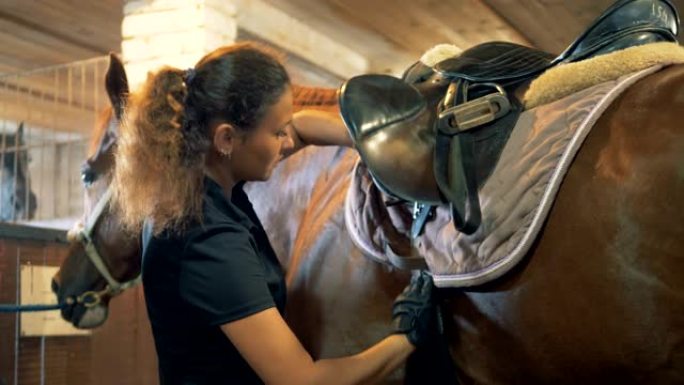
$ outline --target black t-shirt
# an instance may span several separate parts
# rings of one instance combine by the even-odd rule
[[[158,356],[160,381],[161,385],[240,384],[262,384],[260,380],[222,331],[220,325],[243,318],[274,306],[283,314],[286,297],[284,274],[265,232],[240,184],[233,189],[231,199],[226,199],[219,185],[206,177],[203,210],[203,223],[192,226],[181,235],[162,234],[152,238],[146,230],[143,239],[143,279],[146,302]]]

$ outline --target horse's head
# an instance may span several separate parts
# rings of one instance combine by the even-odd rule
[[[12,134],[5,134],[0,137],[0,156],[0,176],[1,180],[0,185],[0,220],[7,221],[22,219],[31,219],[34,217],[36,208],[36,197],[30,188],[28,164],[30,160],[24,139],[23,130],[24,125],[22,121],[19,126],[16,133]]]
[[[61,310],[63,318],[80,328],[91,328],[99,326],[106,320],[109,299],[133,283],[140,274],[140,237],[123,232],[117,215],[111,211],[109,203],[111,195],[109,188],[114,166],[117,133],[128,93],[128,85],[123,63],[115,56],[111,54],[109,67],[106,77],[106,87],[112,106],[104,111],[96,127],[88,159],[84,163],[81,169],[85,190],[85,211],[83,219],[67,234],[70,244],[68,253],[53,281],[53,289],[60,302],[68,305]]]

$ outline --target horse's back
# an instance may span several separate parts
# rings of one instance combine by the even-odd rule
[[[675,65],[651,75],[635,84],[613,103],[596,124],[570,168],[541,236],[523,264],[507,275],[480,290],[453,296],[449,302],[451,318],[447,324],[453,354],[465,383],[585,383],[633,383],[666,384],[684,383],[684,208],[684,129],[679,121],[684,111],[684,65]]]

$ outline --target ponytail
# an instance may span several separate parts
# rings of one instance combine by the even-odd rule
[[[124,229],[138,234],[145,219],[152,219],[155,235],[164,230],[180,231],[189,223],[201,217],[203,166],[209,143],[202,135],[186,135],[189,131],[184,104],[187,94],[183,71],[169,67],[165,67],[148,77],[140,92],[130,96],[129,110],[123,120],[116,156],[116,164],[114,176],[114,207],[120,212]]]

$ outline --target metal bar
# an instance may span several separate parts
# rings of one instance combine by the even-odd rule
[[[25,186],[24,201],[26,205],[26,208],[24,212],[24,220],[30,220],[30,211],[31,207],[30,202],[31,185],[30,158],[29,148],[31,135],[30,136],[31,118],[31,108],[27,112],[28,116],[24,125],[24,135],[25,139],[24,146],[24,151],[26,151],[25,178],[24,182]],[[32,87],[29,82],[28,89],[29,89],[28,98],[31,98],[32,92]]]
[[[0,222],[0,239],[7,238],[22,240],[31,240],[65,244],[68,243],[66,236],[67,231],[63,230],[44,228],[19,224]]]
[[[20,147],[18,132],[18,126],[15,132],[14,153],[13,155],[14,157],[13,178],[12,183],[12,188],[10,193],[11,213],[10,221],[15,222],[17,221],[16,212],[16,208],[17,206],[16,201],[19,197],[16,196],[17,190],[18,167],[19,161],[19,145]],[[14,95],[16,102],[19,102],[19,93],[15,89]],[[19,83],[19,79],[17,76],[17,84]]]
[[[41,362],[40,366],[41,368],[40,385],[46,385],[46,366],[45,362],[46,360],[45,356],[46,344],[46,339],[45,335],[41,335]],[[47,266],[47,257],[46,253],[48,248],[44,245],[42,246],[43,254],[43,266]]]
[[[45,355],[45,344],[46,340],[44,335],[40,337],[40,383],[41,385],[45,385],[46,376]]]
[[[73,98],[73,68],[70,66],[71,67],[67,67],[67,103],[70,108],[72,106]]]
[[[44,173],[45,167],[45,148],[47,147],[46,142],[46,136],[44,130],[41,136],[41,143],[39,152],[40,154],[40,165],[41,175],[37,200],[38,204],[37,206],[36,219],[40,219],[44,217],[43,212],[44,214],[45,209],[43,204],[41,204],[43,200],[45,188],[45,177]],[[46,94],[45,92],[42,92],[42,100],[47,106]]]
[[[86,81],[85,64],[81,63],[80,65],[81,73],[81,91],[80,96],[81,104],[80,102],[81,109],[85,109],[85,96],[86,88],[85,90]]]
[[[5,153],[7,145],[6,143],[7,127],[7,123],[5,119],[3,119],[3,124],[2,143],[0,146],[0,177],[4,177],[5,157]],[[4,189],[0,188],[0,213],[2,213],[3,207],[3,195]],[[5,92],[7,92],[7,85],[4,86]],[[2,109],[6,112],[6,106]],[[0,180],[0,184],[5,181]],[[8,115],[5,112],[4,116]]]
[[[14,384],[17,385],[19,384],[19,358],[20,357],[19,350],[19,345],[20,331],[19,327],[20,323],[20,313],[15,313],[15,330],[14,353]],[[15,273],[16,290],[15,295],[15,303],[18,304],[20,303],[20,251],[21,247],[17,246],[16,264]]]
[[[53,124],[51,128],[52,138],[52,145],[54,157],[53,160],[53,167],[56,167],[56,160],[57,152],[56,139],[57,135],[56,133],[55,124]],[[59,69],[55,69],[55,82],[53,94],[54,94],[54,106],[57,107],[57,103],[59,90]],[[53,213],[52,217],[55,218],[57,217],[57,209],[58,205],[57,198],[59,192],[57,188],[53,188]],[[51,172],[51,178],[53,186],[56,184],[55,179],[55,172]],[[56,118],[53,114],[53,120],[56,120]]]
[[[66,213],[62,214],[68,216],[70,212],[71,190],[71,147],[69,141],[62,144],[63,149],[62,156],[66,157],[66,165],[65,170],[66,174],[66,178],[62,178],[67,181],[66,186],[66,195],[65,204],[63,205],[66,209]],[[69,106],[72,106],[73,90],[73,67],[68,67],[68,92]],[[72,133],[69,134],[69,139],[71,139]]]
[[[66,158],[66,172],[67,174],[65,179],[67,180],[66,187],[66,203],[65,201],[66,214],[64,215],[68,216],[71,212],[71,204],[70,206],[71,199],[72,185],[72,181],[71,174],[72,176],[71,163],[72,152],[73,146],[72,141],[68,141],[63,144],[64,148],[64,154]]]

